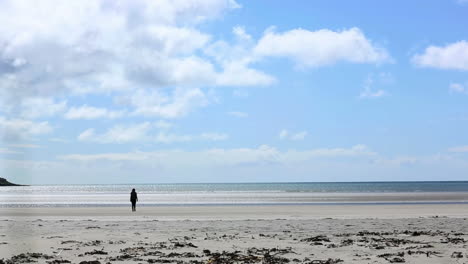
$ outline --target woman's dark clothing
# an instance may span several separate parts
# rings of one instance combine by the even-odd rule
[[[130,196],[130,200],[132,204],[132,211],[136,211],[136,203],[138,200],[137,193],[133,191],[132,191]]]

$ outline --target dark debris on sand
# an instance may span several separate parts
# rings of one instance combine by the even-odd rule
[[[245,235],[237,233],[227,234],[206,233],[206,237],[197,238],[189,234],[185,234],[160,242],[155,242],[144,240],[133,242],[102,240],[79,241],[73,240],[64,240],[57,235],[58,243],[68,247],[57,249],[66,250],[81,249],[80,254],[75,256],[86,258],[95,258],[96,260],[77,261],[78,264],[139,263],[155,263],[200,264],[204,263],[215,264],[254,263],[277,264],[295,263],[316,264],[333,264],[344,263],[342,259],[336,258],[335,251],[343,247],[353,247],[348,250],[360,250],[364,251],[354,255],[354,261],[385,263],[410,263],[417,258],[421,261],[425,258],[448,258],[454,261],[462,261],[468,257],[464,250],[467,241],[465,233],[451,231],[447,232],[436,230],[398,230],[379,232],[366,230],[350,233],[330,234],[312,234],[308,232],[300,233],[294,237],[287,229],[277,233],[256,233],[245,232]],[[7,259],[0,259],[0,264],[32,263],[37,262],[50,264],[73,263],[61,257],[38,253],[23,253]],[[259,243],[254,247],[239,247],[225,248],[221,247],[216,250],[203,248],[202,244],[197,243],[200,239],[219,241],[223,243],[243,238],[248,239],[256,239]],[[274,241],[287,239],[291,241],[290,247],[261,247],[264,240]],[[311,252],[304,253],[302,248],[310,248]],[[447,245],[443,244],[450,244],[450,252],[444,249]],[[440,245],[445,245],[441,250]]]
[[[67,260],[54,260],[50,261],[47,261],[48,264],[58,264],[67,263],[71,263],[71,261]]]
[[[101,262],[97,260],[94,260],[90,261],[82,261],[78,264],[101,264]]]
[[[252,248],[248,250],[247,254],[244,254],[240,251],[235,251],[227,252],[229,251],[216,252],[212,253],[208,251],[204,254],[209,257],[208,263],[219,264],[247,263],[273,263],[278,264],[287,263],[291,260],[278,255],[280,255],[291,252],[288,249],[278,251],[276,248],[270,249],[263,248],[263,249]]]
[[[344,262],[343,260],[339,259],[332,259],[330,258],[326,260],[313,260],[309,262],[304,262],[307,264],[335,264],[339,263]]]
[[[27,252],[29,253],[23,253],[14,256],[9,259],[4,260],[0,260],[0,264],[7,264],[26,263],[37,262],[38,259],[51,259],[54,257],[45,254],[39,253],[31,253]]]

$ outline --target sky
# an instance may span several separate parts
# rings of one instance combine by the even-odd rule
[[[248,1],[234,0],[89,0],[72,1],[52,0],[1,0],[0,6],[0,176],[23,184],[90,184],[208,182],[274,182],[466,180],[468,174],[468,0],[359,0]]]

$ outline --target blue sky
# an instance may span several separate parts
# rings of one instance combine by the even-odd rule
[[[250,1],[219,0],[97,1],[92,0],[74,1],[44,0],[33,3],[25,0],[4,0],[0,5],[0,79],[0,159],[0,175],[21,183],[146,183],[171,182],[332,181],[443,180],[466,180],[468,167],[468,1],[459,0],[403,1]]]

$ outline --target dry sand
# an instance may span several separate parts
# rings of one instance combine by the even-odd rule
[[[468,215],[468,205],[460,204],[452,205],[338,205],[320,206],[316,205],[288,206],[200,206],[140,207],[134,215],[129,208],[68,208],[0,209],[0,255],[6,263],[29,263],[33,261],[40,263],[400,263],[467,263]]]

